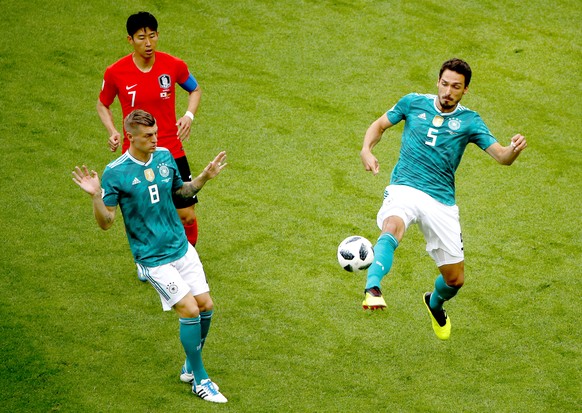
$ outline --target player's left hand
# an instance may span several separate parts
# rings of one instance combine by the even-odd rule
[[[211,179],[215,177],[227,166],[226,159],[226,151],[222,151],[216,156],[214,160],[207,165],[203,172],[206,176],[207,179]]]
[[[526,139],[523,135],[519,134],[517,134],[511,138],[511,140],[510,144],[513,149],[513,152],[519,153],[527,147],[527,143]]]
[[[187,141],[189,139],[191,128],[192,120],[187,116],[183,116],[177,121],[176,125],[178,129],[177,132],[177,137],[183,142]]]

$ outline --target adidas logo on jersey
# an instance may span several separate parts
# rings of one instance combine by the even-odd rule
[[[136,185],[142,182],[136,177],[132,182],[132,185]]]
[[[422,114],[418,115],[418,118],[425,120],[426,120],[426,114],[424,113],[420,113]]]

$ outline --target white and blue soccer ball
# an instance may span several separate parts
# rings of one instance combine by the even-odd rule
[[[365,270],[373,263],[374,257],[373,247],[370,241],[363,237],[359,236],[350,236],[345,239],[339,244],[337,254],[338,261],[341,267],[350,272]]]

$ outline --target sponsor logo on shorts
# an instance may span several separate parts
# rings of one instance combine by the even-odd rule
[[[179,290],[178,286],[174,283],[171,283],[167,285],[166,288],[169,292],[171,294],[176,294]]]

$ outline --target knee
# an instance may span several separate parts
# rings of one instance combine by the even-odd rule
[[[191,218],[182,218],[181,221],[183,226],[189,226],[194,224],[196,220],[195,221],[195,217]]]
[[[193,225],[196,221],[196,217],[194,209],[194,207],[188,207],[190,208],[186,208],[179,210],[179,214],[181,221],[184,226],[188,226]]]
[[[203,297],[195,297],[197,301],[200,312],[205,312],[213,310],[213,302],[210,296],[208,294],[208,296],[201,299]]]
[[[406,228],[404,221],[400,217],[396,216],[390,216],[383,221],[382,228],[382,233],[389,233],[393,235],[398,242],[400,242],[404,235]]]
[[[200,310],[197,301],[190,295],[184,296],[184,298],[174,305],[174,309],[181,318],[197,318],[200,314]]]
[[[207,305],[200,307],[200,312],[206,312],[214,310],[212,302],[210,305],[206,306]]]
[[[195,318],[199,316],[200,314],[200,309],[195,305],[191,306],[185,306],[180,308],[176,308],[176,310],[181,318]]]
[[[448,286],[459,289],[460,288],[464,285],[464,272],[461,268],[459,271],[449,272],[448,274],[444,275],[445,281]]]
[[[459,289],[464,285],[464,274],[461,274],[446,280],[446,284],[451,287],[453,287]]]
[[[442,275],[447,286],[455,288],[461,288],[464,284],[464,265],[462,261],[461,263],[449,265],[445,265],[439,268]]]

